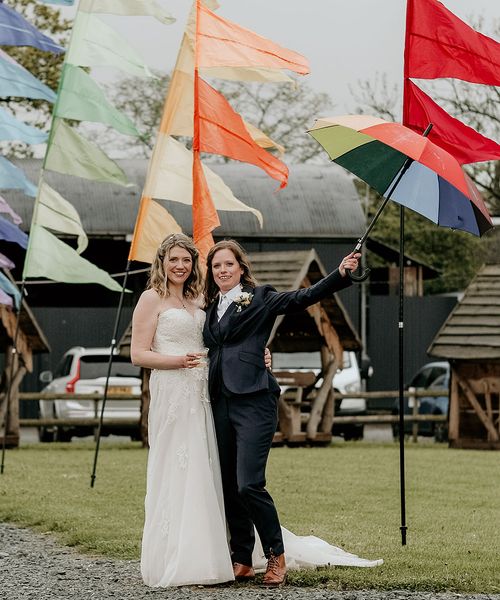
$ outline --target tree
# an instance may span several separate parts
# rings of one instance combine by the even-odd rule
[[[331,110],[332,102],[327,94],[314,92],[306,83],[300,82],[296,84],[264,84],[218,81],[217,88],[243,117],[247,121],[260,129],[277,143],[285,146],[287,162],[306,162],[326,160],[326,156],[320,146],[305,133],[312,124],[311,117]],[[149,142],[145,145],[136,139],[120,136],[120,143],[122,150],[126,149],[128,156],[149,156],[161,118],[166,91],[170,78],[166,75],[158,80],[150,80],[146,86],[144,80],[133,77],[124,79],[112,87],[107,85],[108,96],[115,106],[127,114]],[[108,132],[104,137],[100,135],[99,140],[101,145],[105,145],[110,154],[116,155],[117,139],[114,133]]]
[[[48,5],[39,3],[34,0],[6,0],[7,4],[20,13],[33,25],[62,46],[67,46],[71,27],[71,21],[62,18],[60,11]],[[58,55],[27,46],[19,47],[12,46],[4,48],[7,53],[40,80],[53,90],[57,89],[64,57],[64,53]],[[9,111],[22,120],[45,131],[49,131],[51,119],[52,106],[45,101],[15,98],[9,98],[6,103]],[[32,149],[24,143],[16,142],[2,142],[2,153],[16,157],[27,157],[32,156]]]

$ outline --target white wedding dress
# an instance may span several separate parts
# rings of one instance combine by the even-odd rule
[[[150,379],[149,440],[150,447],[147,470],[147,489],[145,501],[145,521],[142,544],[141,571],[144,582],[149,586],[162,587],[195,584],[215,584],[234,580],[228,544],[218,457],[213,419],[207,391],[208,369],[206,365],[193,369],[153,370]],[[183,355],[189,352],[201,352],[204,347],[202,335],[205,312],[198,309],[193,316],[185,309],[170,308],[159,314],[152,350],[165,355]],[[303,537],[297,536],[283,528],[283,535],[288,569],[324,565],[375,566],[383,561],[367,561],[333,546],[313,536]],[[252,560],[257,569],[265,567],[266,561],[258,537]]]

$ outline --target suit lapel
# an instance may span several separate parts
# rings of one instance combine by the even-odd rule
[[[206,311],[206,329],[208,333],[213,339],[216,342],[218,342],[220,338],[220,333],[219,324],[217,320],[217,312],[216,308],[218,303],[213,301]]]

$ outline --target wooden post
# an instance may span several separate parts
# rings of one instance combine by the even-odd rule
[[[1,395],[0,414],[0,421],[3,423],[8,412],[8,420],[4,426],[6,447],[18,447],[20,434],[19,417],[19,387],[27,369],[23,362],[19,360],[19,355],[13,351],[13,346],[8,346],[6,350],[5,370],[2,378],[4,382],[4,388]],[[7,400],[9,400],[9,408],[7,411]],[[13,376],[10,382],[11,371]],[[0,440],[3,444],[3,439]]]
[[[338,364],[336,356],[330,363],[324,375],[323,382],[317,394],[312,403],[310,416],[307,425],[306,431],[308,439],[314,439],[317,433],[319,424],[322,418],[323,410],[329,394],[331,392],[333,379],[338,369]]]
[[[408,399],[409,406],[413,407],[412,408],[412,416],[414,417],[418,416],[419,400],[414,394],[415,390],[414,386],[409,388],[410,395]],[[418,427],[419,425],[417,421],[413,421],[412,426],[412,441],[416,444],[418,441]]]
[[[449,421],[448,438],[450,444],[459,438],[459,420],[460,416],[459,401],[459,389],[456,374],[452,367],[451,374],[451,382],[449,404]]]

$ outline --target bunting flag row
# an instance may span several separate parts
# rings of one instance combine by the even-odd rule
[[[430,122],[433,126],[429,138],[455,156],[461,164],[500,159],[500,145],[450,115],[421,90],[411,79],[455,78],[472,83],[500,86],[500,43],[478,32],[461,20],[437,0],[407,0],[407,9],[404,74],[403,124],[418,132],[422,133]]]
[[[21,189],[27,194],[35,197],[30,237],[0,216],[0,237],[17,242],[27,249],[23,277],[43,277],[67,283],[98,283],[116,291],[123,289],[108,274],[79,255],[87,248],[88,240],[76,208],[45,182],[44,171],[49,170],[68,175],[124,186],[131,185],[122,169],[97,146],[79,134],[69,121],[89,121],[103,123],[123,134],[140,138],[141,134],[130,119],[109,102],[101,88],[88,72],[88,68],[99,66],[113,66],[124,72],[145,77],[153,76],[144,61],[122,36],[95,15],[102,14],[151,16],[166,24],[173,23],[173,17],[153,0],[81,0],[75,19],[70,43],[63,66],[57,96],[4,52],[0,50],[0,79],[4,96],[43,99],[54,103],[53,118],[49,136],[19,121],[5,111],[0,111],[0,139],[14,139],[31,143],[47,143],[38,189],[25,177],[22,171],[0,156],[0,189]],[[29,24],[19,13],[0,4],[2,23],[0,27],[0,44],[28,45],[58,53],[65,50]],[[76,250],[56,237],[52,232],[75,236],[77,240]],[[14,214],[2,198],[0,209],[14,219]],[[53,4],[72,5],[71,1],[53,0]]]
[[[201,162],[200,153],[207,152],[256,165],[278,181],[281,188],[287,184],[288,169],[284,163],[262,148],[275,148],[282,155],[284,148],[272,140],[257,128],[245,122],[224,97],[203,78],[210,77],[232,80],[287,83],[294,81],[282,71],[287,70],[303,75],[309,71],[308,62],[304,57],[213,13],[214,2],[196,0],[190,13],[171,80],[155,145],[149,166],[133,237],[129,259],[152,262],[157,248],[166,235],[179,229],[178,225],[163,207],[152,199],[163,199],[192,204],[193,236],[203,258],[213,244],[212,231],[220,224],[217,210],[239,210],[253,213],[262,227],[262,215],[236,198],[220,177]],[[164,228],[156,228],[154,236],[145,233],[152,220],[149,214],[163,215]],[[171,136],[187,136],[193,138],[193,148],[191,152]]]

